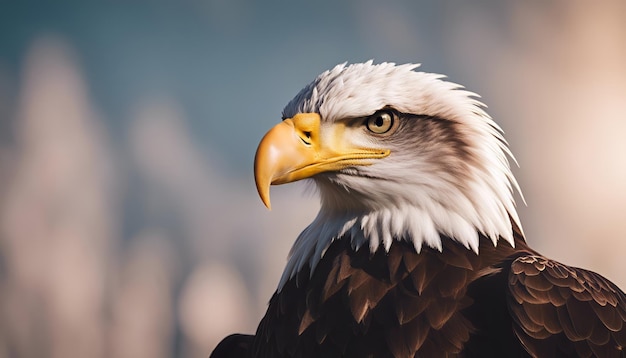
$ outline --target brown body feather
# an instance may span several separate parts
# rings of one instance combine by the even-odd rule
[[[626,344],[626,297],[622,291],[603,277],[592,272],[563,265],[540,256],[526,245],[521,235],[516,232],[516,249],[503,242],[496,247],[487,239],[481,238],[480,256],[445,237],[443,252],[427,249],[418,254],[410,244],[398,241],[393,243],[389,251],[380,250],[371,255],[368,248],[352,249],[349,238],[334,241],[313,273],[303,270],[274,295],[254,337],[244,336],[230,337],[222,343],[237,347],[237,356],[225,349],[216,350],[212,357],[244,356],[251,357],[554,357],[562,356],[585,357],[623,357]]]

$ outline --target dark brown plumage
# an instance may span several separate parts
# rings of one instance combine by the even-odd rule
[[[304,270],[271,299],[267,313],[261,322],[255,336],[240,336],[241,342],[254,340],[246,357],[435,357],[439,356],[492,357],[624,357],[626,344],[626,294],[605,278],[592,272],[567,266],[543,257],[527,246],[520,234],[516,232],[516,249],[505,244],[496,247],[487,239],[481,239],[480,255],[468,253],[466,248],[450,240],[445,240],[444,254],[428,248],[417,254],[411,244],[395,241],[387,254],[382,249],[371,255],[366,247],[355,251],[346,238],[333,242],[313,274]],[[225,357],[216,350],[211,358]]]

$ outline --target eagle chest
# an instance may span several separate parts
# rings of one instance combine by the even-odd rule
[[[475,301],[467,295],[469,286],[480,270],[476,270],[480,263],[477,256],[463,247],[448,244],[444,250],[446,254],[425,248],[419,255],[409,243],[394,242],[389,251],[380,250],[371,255],[368,248],[352,249],[349,240],[339,240],[332,244],[312,274],[306,269],[292,279],[272,298],[268,312],[259,330],[275,356],[372,356],[411,357],[415,355],[437,356],[441,353],[455,354],[461,352],[474,329],[464,312]]]

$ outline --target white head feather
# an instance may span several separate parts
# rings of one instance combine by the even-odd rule
[[[464,158],[455,157],[443,163],[437,148],[427,150],[419,147],[419,138],[405,138],[398,146],[406,150],[392,150],[390,157],[374,161],[374,165],[319,175],[313,178],[321,194],[321,209],[314,221],[300,234],[291,251],[290,258],[279,285],[279,289],[307,264],[313,270],[333,240],[346,236],[351,238],[354,248],[367,243],[373,253],[382,245],[387,251],[394,240],[411,241],[418,253],[424,245],[442,251],[442,239],[453,239],[478,254],[479,235],[483,235],[497,245],[499,238],[514,246],[511,219],[521,228],[515,206],[513,190],[519,191],[518,185],[511,171],[508,159],[513,157],[499,127],[484,110],[484,105],[476,99],[477,95],[456,84],[441,79],[445,76],[414,71],[420,65],[385,63],[375,65],[369,61],[361,64],[341,64],[321,74],[301,91],[284,109],[283,116],[288,119],[298,113],[313,112],[319,113],[324,124],[347,118],[365,117],[383,108],[392,108],[401,113],[442,120],[455,126],[455,133],[464,144],[468,155]],[[444,151],[445,142],[441,142],[440,150]]]

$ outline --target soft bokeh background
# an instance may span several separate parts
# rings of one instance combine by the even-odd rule
[[[181,1],[74,2],[3,4],[0,9],[0,357],[206,357],[221,338],[231,332],[253,332],[277,283],[291,243],[317,212],[317,199],[303,193],[301,184],[272,188],[273,212],[266,211],[256,196],[252,175],[253,150],[265,131],[279,121],[282,106],[318,73],[340,62],[368,61],[422,62],[424,70],[441,73],[481,94],[493,117],[503,126],[521,167],[516,172],[529,206],[519,205],[529,243],[550,257],[598,271],[626,288],[626,1],[431,1],[259,2],[248,0],[191,0]]]

